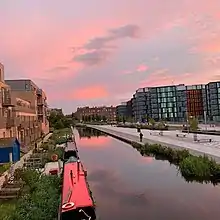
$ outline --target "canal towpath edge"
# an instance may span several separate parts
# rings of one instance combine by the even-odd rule
[[[187,149],[190,153],[191,154],[195,156],[202,156],[206,155],[207,156],[211,159],[215,160],[216,162],[220,164],[220,151],[216,151],[208,152],[208,154],[204,147],[204,150],[200,150],[196,145],[197,144],[189,144],[187,143],[183,145],[177,145],[175,141],[175,144],[174,144],[163,142],[157,140],[157,138],[156,136],[154,140],[151,139],[143,138],[143,142],[140,142],[139,139],[139,134],[131,134],[124,132],[123,133],[123,128],[119,131],[114,130],[115,127],[110,127],[110,126],[107,128],[103,126],[95,125],[86,125],[87,127],[95,129],[105,133],[113,137],[128,143],[130,144],[133,142],[143,145],[147,143],[148,144],[158,144],[169,147],[175,149],[180,150]]]

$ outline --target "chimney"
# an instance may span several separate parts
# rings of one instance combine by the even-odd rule
[[[1,82],[5,83],[4,76],[4,68],[3,64],[0,63],[0,82]]]

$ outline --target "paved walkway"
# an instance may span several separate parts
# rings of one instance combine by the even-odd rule
[[[203,155],[205,154],[210,157],[214,159],[218,162],[220,162],[220,136],[215,136],[198,134],[198,139],[210,139],[210,138],[214,141],[210,143],[198,143],[193,141],[193,134],[186,134],[186,138],[180,138],[175,136],[181,132],[177,131],[163,131],[163,136],[160,136],[156,134],[160,131],[154,131],[143,129],[142,128],[142,132],[144,136],[143,142],[152,144],[156,143],[160,144],[174,148],[183,148],[187,149],[194,155]],[[116,135],[135,141],[139,141],[139,134],[136,129],[128,128],[114,127],[106,125],[101,126],[97,125],[89,125],[89,127],[92,127],[105,132]],[[150,135],[150,133],[155,133],[155,135]]]

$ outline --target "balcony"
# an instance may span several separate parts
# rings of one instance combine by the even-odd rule
[[[39,115],[43,115],[43,111],[38,111],[37,114]]]
[[[8,117],[6,121],[6,129],[9,129],[16,126],[16,123],[15,118]]]
[[[36,91],[37,95],[38,95],[42,96],[42,89],[37,89],[37,93]]]
[[[3,90],[3,91],[2,106],[5,107],[15,106],[12,104],[12,103],[10,91],[8,90]]]
[[[37,99],[37,105],[39,106],[40,105],[44,105],[43,99]]]

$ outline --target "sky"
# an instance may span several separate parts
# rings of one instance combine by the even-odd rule
[[[84,106],[116,105],[131,98],[135,91],[140,87],[179,84],[196,84],[220,80],[220,0],[214,0],[99,0],[23,0],[0,0],[0,62],[5,65],[5,79],[30,78],[46,92],[50,107],[62,107],[65,113],[74,112],[77,107]]]

